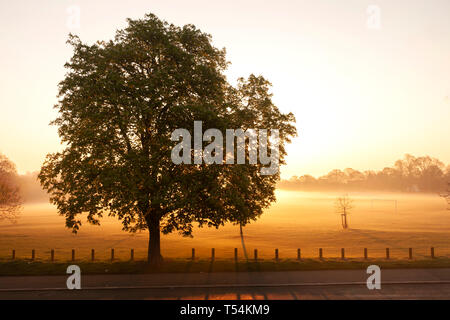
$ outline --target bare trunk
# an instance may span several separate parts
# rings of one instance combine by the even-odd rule
[[[241,239],[244,255],[246,260],[248,261],[248,257],[247,252],[245,245],[243,233],[243,228],[241,223],[240,225],[240,233]]]
[[[343,211],[344,211],[343,214],[343,228],[346,229],[347,229],[348,225],[347,224],[347,216],[346,209],[344,206]]]
[[[153,219],[147,222],[149,231],[149,235],[148,256],[148,262],[153,266],[159,266],[162,264],[162,260],[160,244],[160,223],[159,219]]]

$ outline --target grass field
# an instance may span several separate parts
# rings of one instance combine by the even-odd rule
[[[436,259],[411,260],[399,260],[371,259],[367,260],[355,259],[339,260],[341,259],[303,259],[300,261],[288,259],[278,261],[270,260],[243,262],[234,262],[230,259],[224,260],[216,260],[212,262],[209,260],[197,260],[193,262],[186,259],[168,259],[161,267],[153,268],[143,261],[133,262],[97,262],[77,261],[76,264],[83,270],[83,274],[134,274],[157,273],[188,273],[235,272],[259,272],[268,271],[275,272],[309,270],[338,270],[361,269],[365,270],[370,265],[376,265],[383,269],[410,268],[450,268],[450,259],[446,258],[438,258]],[[65,262],[58,262],[54,263],[38,261],[34,262],[22,260],[17,260],[13,261],[0,261],[0,276],[21,276],[44,275],[66,275],[67,267],[73,263]]]
[[[430,247],[435,247],[436,255],[442,257],[450,257],[450,211],[446,210],[446,203],[436,195],[381,193],[350,193],[349,196],[353,198],[355,207],[348,219],[350,229],[342,230],[339,215],[334,212],[334,200],[341,193],[312,193],[289,191],[277,191],[278,200],[258,221],[246,226],[244,230],[247,248],[252,258],[254,249],[258,248],[258,256],[263,259],[273,259],[275,247],[279,249],[280,258],[296,258],[297,248],[301,248],[303,257],[317,257],[319,248],[323,248],[324,257],[340,257],[340,249],[345,248],[347,257],[363,257],[363,248],[368,248],[369,256],[375,258],[385,256],[385,248],[389,247],[391,258],[408,258],[408,248],[412,246],[415,258],[429,257]],[[30,258],[32,249],[36,249],[36,257],[39,262],[49,260],[51,248],[55,250],[56,261],[62,262],[71,259],[71,249],[76,249],[76,259],[89,260],[91,248],[95,248],[97,260],[107,260],[110,256],[110,249],[115,248],[115,258],[123,261],[128,260],[130,255],[130,249],[134,247],[136,260],[145,259],[148,237],[147,232],[131,234],[122,231],[120,222],[112,218],[105,218],[100,226],[92,226],[84,223],[79,233],[75,235],[64,227],[64,218],[58,215],[55,208],[47,204],[29,204],[24,207],[21,217],[16,224],[0,222],[0,259],[6,260],[10,258],[12,249],[16,249],[16,258],[21,259]],[[191,254],[191,248],[196,248],[196,256],[206,260],[214,246],[217,259],[234,258],[234,248],[239,248],[239,257],[243,258],[238,226],[228,225],[218,230],[208,228],[194,229],[194,238],[184,238],[176,233],[162,237],[162,251],[165,258],[188,258]],[[397,201],[397,209],[393,200]]]

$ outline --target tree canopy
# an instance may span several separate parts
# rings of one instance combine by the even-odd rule
[[[124,230],[134,232],[144,229],[149,229],[149,262],[156,264],[161,263],[160,244],[160,231],[167,233],[177,231],[186,236],[192,235],[193,224],[218,227],[228,222],[244,224],[256,219],[275,199],[274,190],[280,174],[260,175],[261,164],[252,165],[196,164],[174,164],[171,160],[171,151],[175,144],[170,137],[175,129],[184,128],[193,133],[194,121],[202,121],[205,128],[216,128],[220,130],[257,128],[278,129],[280,133],[280,164],[284,164],[285,145],[296,133],[293,114],[282,114],[271,100],[270,83],[261,76],[252,75],[247,79],[239,79],[236,88],[229,84],[224,73],[228,64],[224,49],[219,50],[212,45],[211,36],[202,32],[193,25],[174,26],[149,13],[143,19],[129,20],[126,29],[117,31],[115,38],[109,41],[99,41],[91,45],[85,44],[76,36],[71,35],[68,42],[73,46],[74,54],[66,65],[67,74],[59,86],[58,118],[51,123],[58,127],[59,136],[66,147],[63,151],[48,155],[39,175],[40,182],[49,193],[51,201],[66,219],[66,226],[76,232],[82,224],[80,216],[85,213],[90,224],[99,224],[103,215],[115,216],[122,222]]]
[[[415,157],[406,153],[403,159],[396,161],[394,166],[385,168],[379,171],[369,170],[363,172],[349,168],[342,170],[332,170],[327,174],[316,179],[310,175],[304,175],[300,177],[293,177],[289,180],[284,180],[280,182],[279,187],[288,189],[311,190],[378,190],[391,191],[414,192],[434,192],[439,193],[444,191],[450,181],[450,165],[445,166],[445,164],[439,160],[429,156]]]
[[[16,177],[17,173],[15,166],[6,156],[0,154],[0,220],[8,219],[12,222],[16,221],[22,204],[22,200],[20,195],[20,191],[18,186]]]

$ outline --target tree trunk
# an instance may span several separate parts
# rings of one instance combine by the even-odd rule
[[[148,263],[153,266],[159,266],[162,264],[162,260],[160,244],[160,219],[152,219],[147,222],[149,233],[148,257]]]
[[[247,252],[245,245],[243,233],[243,228],[241,223],[240,225],[240,233],[242,245],[244,254],[246,261],[248,261],[248,257]]]

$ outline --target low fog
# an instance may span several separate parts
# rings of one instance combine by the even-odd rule
[[[446,165],[438,159],[429,156],[417,157],[407,154],[403,159],[396,161],[392,167],[387,167],[380,171],[368,170],[363,172],[349,168],[342,170],[333,170],[326,175],[316,178],[310,175],[305,175],[298,177],[295,176],[288,180],[282,180],[278,185],[279,189],[306,191],[377,191],[400,192],[411,192],[440,193],[445,192],[450,185],[450,165]]]

